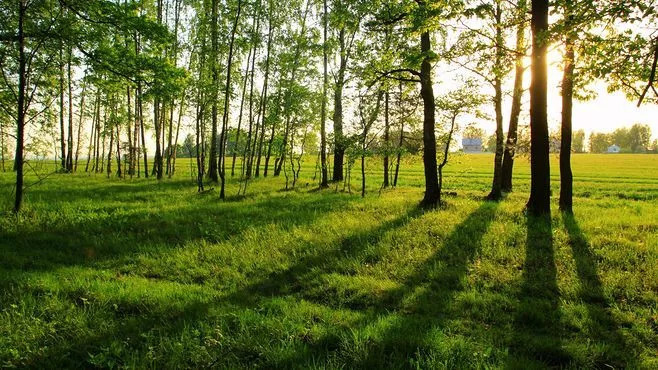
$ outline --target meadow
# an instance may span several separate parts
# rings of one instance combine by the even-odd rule
[[[559,176],[556,156],[552,156],[554,202],[551,220],[528,218],[523,211],[529,189],[529,165],[526,158],[516,160],[515,190],[499,203],[484,201],[492,176],[493,155],[455,155],[445,172],[446,206],[435,210],[421,210],[423,172],[420,160],[411,158],[403,163],[397,189],[381,189],[380,161],[369,159],[367,196],[359,197],[360,169],[354,168],[351,194],[341,183],[319,191],[313,177],[315,161],[309,157],[295,190],[284,191],[284,177],[250,180],[245,196],[237,196],[239,181],[230,178],[225,202],[219,199],[217,189],[199,195],[189,173],[190,163],[180,158],[174,179],[107,179],[103,174],[50,174],[53,164],[32,164],[40,175],[28,170],[25,209],[18,217],[11,214],[14,173],[0,173],[0,367],[61,368],[237,368],[658,368],[658,155],[574,155],[574,217],[557,212]]]

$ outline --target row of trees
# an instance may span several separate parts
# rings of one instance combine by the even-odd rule
[[[658,149],[658,141],[651,141],[651,128],[647,125],[635,124],[629,128],[621,128],[617,129],[611,133],[591,133],[589,140],[589,151],[595,153],[606,153],[611,145],[616,145],[620,147],[622,152],[641,153]]]
[[[311,142],[319,141],[319,187],[347,179],[353,161],[360,158],[363,169],[368,153],[376,147],[383,157],[383,186],[396,185],[403,148],[422,146],[425,180],[424,205],[435,206],[441,203],[442,168],[448,161],[450,144],[465,119],[492,117],[496,130],[494,172],[489,199],[498,200],[512,188],[512,168],[519,141],[519,117],[523,107],[525,59],[531,47],[530,129],[531,193],[528,209],[541,214],[550,211],[549,132],[547,122],[547,50],[554,45],[563,51],[561,148],[561,209],[571,211],[571,182],[570,155],[572,146],[571,109],[574,98],[588,97],[587,82],[595,78],[608,80],[611,89],[620,89],[645,101],[654,99],[650,94],[655,71],[647,57],[656,49],[652,34],[632,31],[637,23],[650,30],[655,16],[653,0],[618,0],[602,2],[559,0],[550,4],[558,22],[548,24],[549,1],[542,0],[376,0],[15,0],[3,3],[0,13],[0,59],[3,75],[0,93],[0,131],[3,165],[8,141],[15,141],[14,168],[16,172],[15,212],[21,209],[26,148],[48,145],[57,153],[59,170],[68,173],[83,170],[123,176],[173,177],[180,144],[190,134],[185,146],[195,153],[197,190],[203,191],[206,182],[218,182],[223,199],[228,175],[240,177],[243,193],[251,177],[285,175],[287,187],[295,185],[303,158]],[[440,65],[458,68],[459,76],[450,83],[442,82]],[[509,117],[505,117],[501,105],[507,94],[513,100]],[[509,79],[514,80],[511,91],[504,89]],[[420,143],[413,143],[416,133],[422,133]],[[442,93],[434,95],[439,83]]]
[[[629,128],[619,128],[610,133],[604,133],[592,132],[587,138],[584,130],[577,130],[572,132],[572,147],[571,151],[574,153],[603,153],[607,152],[610,146],[617,145],[620,147],[622,152],[631,153],[643,153],[652,152],[658,149],[658,140],[651,141],[651,129],[648,125],[640,124],[635,124]],[[516,154],[528,154],[530,147],[530,134],[528,129],[524,127],[520,127],[517,133]],[[496,148],[496,134],[487,137],[483,131],[479,135],[471,130],[468,132],[470,136],[464,136],[470,138],[476,138],[480,140],[484,143],[483,150],[489,152],[495,152]],[[549,134],[550,153],[560,153],[560,149],[561,132],[552,130]]]

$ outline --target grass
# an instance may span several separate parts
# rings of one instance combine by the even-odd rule
[[[24,212],[17,218],[10,213],[13,173],[0,173],[0,349],[0,367],[59,367],[200,368],[204,367],[355,368],[658,368],[658,157],[647,155],[574,155],[575,217],[567,217],[555,211],[550,219],[531,219],[523,215],[529,179],[528,161],[519,159],[515,174],[515,192],[499,203],[483,201],[491,178],[491,155],[457,155],[446,175],[447,206],[442,210],[424,211],[416,206],[422,195],[422,168],[418,160],[403,164],[399,188],[379,191],[379,163],[373,160],[368,168],[368,195],[365,199],[333,188],[318,191],[312,179],[314,163],[306,163],[296,190],[284,192],[282,177],[253,180],[245,197],[237,197],[237,179],[228,183],[229,200],[221,202],[216,191],[198,195],[188,173],[189,163],[180,159],[177,178],[170,180],[120,179],[84,174],[55,174],[27,190]],[[354,170],[353,185],[359,185],[359,170]],[[553,178],[554,194],[558,194],[558,175]],[[28,185],[39,180],[31,173]]]

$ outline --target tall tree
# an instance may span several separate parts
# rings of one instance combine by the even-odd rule
[[[323,0],[323,85],[322,92],[321,115],[320,135],[321,139],[320,151],[321,163],[321,175],[320,188],[328,187],[327,151],[326,134],[326,115],[327,100],[328,78],[328,42],[327,38],[328,30],[328,9],[327,0]]]
[[[210,98],[212,106],[211,117],[211,135],[209,159],[208,172],[209,179],[214,182],[219,181],[218,156],[218,148],[219,144],[218,139],[218,94],[219,72],[217,64],[217,60],[219,52],[218,15],[218,0],[212,0],[211,7],[210,31],[211,42],[210,65],[212,81],[211,94]],[[238,24],[237,16],[231,35],[231,51]],[[229,67],[228,71],[232,70]]]
[[[231,76],[233,57],[234,45],[235,37],[239,23],[242,6],[242,0],[238,0],[234,23],[231,32],[227,62],[227,75],[224,96],[224,108],[222,124],[222,136],[220,137],[219,160],[218,172],[221,179],[220,199],[225,199],[225,160],[223,159],[225,156],[225,135],[228,125],[230,103],[231,83]],[[216,123],[216,106],[213,104],[213,119]],[[211,155],[210,162],[214,160]]]
[[[530,100],[530,118],[531,140],[530,158],[531,164],[531,183],[530,196],[527,206],[529,213],[536,215],[550,215],[550,174],[549,151],[549,136],[547,116],[547,68],[546,57],[548,45],[548,13],[549,5],[548,0],[532,0],[531,20],[532,36],[532,54]]]
[[[560,154],[560,192],[559,207],[561,211],[568,213],[573,213],[572,205],[573,203],[573,176],[571,168],[572,132],[572,116],[573,104],[575,59],[574,44],[574,34],[571,28],[573,21],[573,0],[564,0],[565,35],[564,36],[565,40],[564,44],[565,50],[563,65],[562,93],[561,139]]]
[[[518,137],[518,126],[521,109],[523,92],[523,82],[525,69],[524,62],[524,58],[526,54],[526,33],[527,23],[525,19],[527,10],[527,0],[519,0],[516,6],[516,22],[517,22],[515,55],[515,70],[514,85],[512,95],[512,103],[506,142],[504,150],[501,172],[501,190],[505,192],[511,192],[513,188],[512,180],[514,159]]]

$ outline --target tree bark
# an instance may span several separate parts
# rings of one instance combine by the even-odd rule
[[[506,143],[504,150],[501,172],[501,190],[504,192],[511,192],[513,188],[512,176],[515,153],[518,136],[518,126],[521,109],[521,103],[523,92],[523,81],[524,69],[523,60],[525,55],[526,45],[525,35],[526,25],[523,20],[527,9],[527,4],[525,0],[520,0],[517,6],[519,24],[517,29],[516,38],[516,48],[515,73],[514,86],[512,98],[512,104]]]
[[[75,157],[73,169],[74,172],[77,171],[78,162],[80,147],[81,130],[82,130],[84,114],[84,104],[85,100],[86,84],[82,88],[80,104],[79,119],[77,130]]]
[[[280,151],[281,155],[275,163],[274,176],[279,176],[280,173],[285,160],[286,148],[287,147],[290,133],[291,115],[290,110],[287,108],[290,106],[292,97],[292,86],[296,79],[296,75],[299,64],[299,59],[301,51],[301,42],[297,42],[295,47],[294,62],[293,64],[290,78],[287,82],[287,89],[285,92],[284,102],[285,108],[285,126],[283,140]],[[300,36],[306,34],[306,22],[311,2],[307,1],[299,34]]]
[[[345,74],[347,67],[349,53],[348,52],[345,41],[345,29],[344,27],[339,30],[340,60],[340,64],[335,83],[334,92],[334,111],[333,115],[334,135],[334,148],[333,181],[343,181],[343,172],[344,154],[345,150],[343,130],[343,109],[342,104],[343,90],[345,82]]]
[[[161,139],[164,139],[164,125],[162,125],[163,121],[160,115],[164,116],[164,108],[160,113],[160,98],[157,96],[154,97],[154,122],[156,137],[156,148],[154,162],[154,171],[157,179],[161,181],[163,174],[163,151]],[[158,24],[162,24],[162,0],[157,0],[157,18]]]
[[[393,186],[396,187],[397,185],[401,159],[403,143],[404,143],[404,119],[401,113],[402,112],[403,96],[402,83],[400,80],[399,87],[400,93],[398,103],[398,107],[400,111],[400,127],[399,140],[397,150],[396,164],[393,182]]]
[[[250,178],[252,170],[250,162],[251,152],[253,151],[252,142],[253,138],[254,118],[253,101],[254,103],[254,86],[255,66],[256,56],[258,52],[258,46],[255,39],[254,41],[251,65],[250,82],[249,105],[249,124],[246,145],[243,155],[243,173],[246,179]],[[260,1],[254,15],[255,27],[252,26],[252,34],[254,29],[256,30],[256,33],[260,33]]]
[[[385,188],[389,186],[389,146],[390,134],[389,111],[389,94],[388,89],[385,93],[385,111],[384,118],[385,120],[383,144],[384,148],[383,167],[384,172],[383,177],[383,187]]]
[[[235,141],[234,143],[231,168],[231,176],[233,177],[235,173],[235,165],[237,156],[238,148],[243,116],[244,105],[246,94],[246,90],[250,65],[252,48],[250,48],[247,60],[247,65],[245,69],[242,90],[240,108],[238,119],[238,123]]]
[[[438,181],[436,150],[435,125],[435,103],[432,82],[432,68],[430,58],[428,55],[431,51],[431,44],[430,33],[427,31],[421,34],[421,51],[425,56],[422,62],[420,75],[421,85],[421,94],[423,101],[424,110],[423,127],[423,158],[425,182],[425,193],[422,204],[429,207],[440,205],[441,197]]]
[[[328,24],[328,11],[327,0],[324,0],[323,5],[324,10],[323,19],[323,35],[324,39],[323,46],[323,88],[321,108],[321,125],[320,129],[321,133],[321,146],[320,150],[321,164],[321,178],[320,187],[323,188],[328,187],[327,155],[326,130],[326,116],[327,100],[328,78],[328,46],[327,42]]]
[[[214,182],[218,182],[218,164],[217,159],[218,139],[217,135],[218,125],[218,88],[219,72],[217,66],[218,51],[219,47],[218,40],[218,31],[217,27],[218,19],[218,0],[212,0],[211,9],[211,47],[210,66],[212,79],[211,98],[212,105],[211,112],[211,137],[209,157],[208,172],[209,179]]]
[[[218,169],[219,175],[221,179],[220,199],[225,199],[225,160],[223,160],[225,153],[225,136],[228,124],[229,112],[230,105],[231,79],[233,53],[235,36],[239,22],[240,15],[242,7],[242,0],[238,0],[236,15],[231,34],[227,64],[227,76],[225,90],[224,108],[222,126],[222,134],[220,138],[219,159],[221,163]],[[216,103],[214,103],[213,112],[213,119],[216,127]],[[217,43],[217,40],[213,38],[213,42]],[[211,157],[211,162],[214,160]]]
[[[537,216],[550,215],[550,174],[549,151],[549,136],[547,118],[547,65],[546,61],[548,21],[548,0],[532,0],[532,21],[533,47],[530,96],[531,161],[531,183],[530,196],[527,206],[529,212]]]
[[[560,192],[559,207],[561,211],[568,213],[573,213],[573,176],[571,166],[572,128],[573,86],[575,63],[574,38],[569,27],[573,20],[572,9],[572,0],[565,0],[565,14],[567,27],[566,34],[565,46],[564,67],[562,85],[561,149],[560,150]]]
[[[23,155],[24,143],[25,110],[26,72],[25,42],[23,25],[26,9],[24,0],[19,0],[18,31],[19,66],[17,108],[17,130],[16,141],[17,139],[15,160],[16,166],[16,186],[15,193],[14,212],[18,213],[21,209],[23,197],[23,185],[24,153]]]
[[[496,74],[494,78],[494,82],[495,94],[494,99],[496,127],[496,147],[494,159],[494,173],[491,191],[487,197],[488,200],[499,201],[502,197],[502,163],[504,152],[504,137],[503,130],[502,101],[503,97],[501,76],[499,74],[503,67],[502,65],[504,53],[504,41],[502,31],[502,12],[500,0],[496,1],[495,23],[496,27],[495,38],[496,48],[495,64]]]
[[[64,71],[63,48],[63,43],[60,43],[59,56],[59,64],[60,69],[59,74],[59,111],[60,133],[61,165],[61,169],[66,172],[66,144],[64,118]]]
[[[272,24],[272,5],[271,0],[268,3],[268,31],[267,52],[265,64],[265,73],[263,87],[263,96],[261,100],[260,115],[261,124],[260,125],[260,134],[257,155],[255,177],[259,177],[263,144],[265,132],[265,127],[267,107],[270,66],[270,57],[273,31]]]
[[[98,123],[99,116],[98,112],[100,108],[100,89],[98,89],[96,99],[93,110],[92,115],[93,113],[88,150],[87,161],[85,169],[85,173],[89,171],[89,165],[91,161],[92,157],[92,147],[95,153],[96,136],[98,135],[96,128]]]
[[[72,76],[71,69],[72,49],[73,48],[69,47],[67,65],[67,71],[68,79],[67,77],[68,87],[68,134],[67,145],[66,170],[69,172],[73,172],[73,107],[72,84]]]

